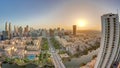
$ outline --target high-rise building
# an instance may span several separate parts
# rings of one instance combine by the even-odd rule
[[[9,23],[9,33],[11,33],[11,23]]]
[[[9,35],[9,39],[11,39],[12,35],[11,33],[12,29],[11,31],[12,27],[11,29],[11,23],[9,23],[9,29],[8,33]]]
[[[25,28],[24,26],[24,36],[28,36],[29,32],[29,27],[28,24]]]
[[[9,26],[7,22],[6,21],[5,26],[5,31],[1,32],[3,33],[3,39],[11,39],[11,23],[9,23]]]
[[[101,17],[102,24],[102,28],[101,43],[99,52],[95,66],[95,68],[115,68],[113,67],[117,68],[117,66],[120,61],[120,26],[118,14],[114,14],[110,13],[111,14],[106,14],[102,16]]]
[[[26,29],[28,33],[29,31],[29,26],[27,24]]]
[[[78,26],[74,25],[73,26],[73,35],[76,35],[76,27]]]
[[[8,31],[8,23],[6,21],[5,26],[5,31]]]
[[[8,31],[2,31],[3,37],[2,41],[3,40],[9,39],[9,37],[8,33],[9,35]]]
[[[16,26],[16,32],[18,35],[18,26]]]
[[[24,32],[27,32],[25,33],[29,32],[29,26],[28,25],[24,28]]]
[[[49,29],[49,32],[50,36],[54,36],[54,30],[53,29]]]
[[[23,29],[21,25],[18,29],[19,35],[21,38],[23,35]]]
[[[16,30],[16,26],[14,26],[14,33],[18,32]]]
[[[18,27],[16,26],[14,26],[14,34],[13,32],[14,36],[18,36]]]

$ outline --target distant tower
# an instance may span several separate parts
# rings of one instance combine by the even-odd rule
[[[9,23],[9,32],[8,30],[9,35],[9,39],[13,38],[12,37],[12,35],[11,31],[12,33],[11,23]]]
[[[118,14],[114,14],[110,13],[111,14],[106,14],[101,17],[102,25],[102,30],[101,43],[100,48],[99,52],[100,51],[97,58],[96,63],[94,68],[117,68],[118,63],[120,62],[120,26]]]
[[[18,26],[16,26],[16,32],[18,35]]]
[[[73,35],[76,35],[76,27],[78,26],[74,25],[73,26]]]
[[[29,31],[29,27],[28,24],[25,28],[24,26],[24,33],[30,32]]]
[[[27,24],[26,29],[27,33],[29,30],[29,26]]]
[[[1,32],[3,33],[3,39],[9,39],[10,38],[9,31],[8,23],[6,21],[5,26],[5,31]]]
[[[14,26],[14,36],[18,36],[18,27],[16,26]]]
[[[49,31],[50,36],[54,36],[54,30],[50,28]]]
[[[5,31],[8,31],[8,23],[6,21],[5,27]]]
[[[9,23],[9,32],[11,35],[11,23]]]
[[[14,26],[14,33],[16,33],[16,26]]]
[[[21,25],[18,29],[19,35],[21,38],[23,35],[23,29]]]

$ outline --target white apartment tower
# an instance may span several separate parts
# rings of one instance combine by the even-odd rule
[[[95,66],[95,68],[112,68],[117,67],[118,64],[120,59],[120,27],[119,18],[118,14],[114,14],[110,13],[111,14],[106,14],[102,16],[101,15],[102,26],[102,30],[101,41],[99,53],[97,59]]]

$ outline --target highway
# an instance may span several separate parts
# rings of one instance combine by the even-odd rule
[[[62,59],[60,57],[56,52],[56,51],[51,42],[49,37],[47,38],[48,40],[48,44],[50,48],[49,49],[51,53],[52,58],[55,68],[65,68],[64,64],[62,63]]]

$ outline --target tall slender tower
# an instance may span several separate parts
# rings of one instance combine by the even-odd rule
[[[8,33],[9,35],[9,39],[13,38],[12,37],[11,30],[11,23],[9,23],[9,29]]]
[[[73,35],[76,35],[76,25],[73,25]]]
[[[29,26],[28,25],[24,28],[24,32],[26,32],[26,34],[29,30]]]
[[[102,31],[101,40],[100,51],[98,55],[96,65],[95,63],[95,68],[115,68],[113,67],[117,68],[118,62],[120,62],[120,26],[118,14],[114,14],[110,13],[111,14],[106,14],[102,16],[101,15],[102,27]]]
[[[5,27],[5,31],[8,31],[8,23],[6,21]]]
[[[14,24],[14,33],[16,33],[16,26]]]
[[[9,23],[9,33],[11,33],[11,23]]]
[[[29,26],[27,24],[26,29],[27,33],[29,30]]]
[[[18,26],[16,26],[16,32],[18,35]]]
[[[23,35],[23,29],[21,25],[18,29],[19,35],[21,38]]]

